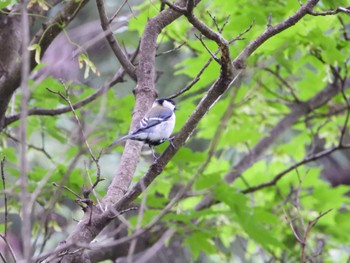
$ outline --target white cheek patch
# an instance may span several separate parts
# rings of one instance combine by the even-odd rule
[[[163,101],[163,106],[172,110],[172,112],[175,108],[175,105],[174,105],[170,102],[166,100]]]

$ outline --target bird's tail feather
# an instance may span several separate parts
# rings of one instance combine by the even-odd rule
[[[116,140],[105,149],[109,149],[111,148],[117,144],[121,142],[129,139],[133,137],[133,135],[129,134],[127,135],[126,135]]]

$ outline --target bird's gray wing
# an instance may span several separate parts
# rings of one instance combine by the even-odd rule
[[[134,130],[133,134],[144,131],[145,130],[157,125],[162,122],[167,120],[171,117],[173,113],[172,110],[168,109],[169,108],[164,108],[160,114],[154,114],[154,108],[152,108],[141,121],[137,125]]]

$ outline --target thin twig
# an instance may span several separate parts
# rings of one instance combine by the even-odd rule
[[[345,120],[342,128],[340,137],[339,141],[339,145],[340,147],[342,146],[344,142],[344,138],[347,130],[348,122],[349,124],[350,110],[350,104],[349,100],[346,95],[345,92],[345,80],[342,79],[341,82],[342,83],[341,92],[343,98],[346,104],[347,108]]]
[[[7,261],[4,257],[0,251],[0,256],[3,262],[3,263],[7,263]]]
[[[171,228],[164,232],[164,233],[155,244],[144,253],[143,254],[135,263],[144,263],[151,262],[152,257],[157,254],[162,247],[164,247],[166,240],[170,239],[175,233],[175,229],[174,229]]]
[[[269,68],[265,67],[264,70],[270,73],[278,79],[290,92],[290,93],[293,97],[295,101],[296,102],[300,102],[299,98],[296,95],[293,88],[279,73],[274,71]]]
[[[218,24],[215,16],[214,16],[207,10],[208,15],[209,15],[213,22],[218,32],[221,33],[222,31]]]
[[[187,9],[186,8],[182,8],[169,2],[170,1],[162,0],[161,1],[161,2],[167,5],[172,9],[175,11],[179,12],[179,13],[183,14],[187,13]]]
[[[272,14],[271,12],[268,16],[268,20],[267,27],[268,28],[272,27]]]
[[[184,42],[179,45],[170,50],[169,50],[159,53],[156,54],[156,57],[168,54],[175,51],[179,50],[182,46],[186,44],[186,42]]]
[[[5,219],[4,226],[4,234],[5,238],[7,238],[7,234],[8,218],[8,204],[7,200],[6,185],[4,170],[5,157],[4,156],[0,163],[1,167],[1,174],[2,182],[4,193],[4,200],[5,212],[5,216],[4,221]]]
[[[128,57],[123,51],[115,37],[111,29],[107,16],[103,0],[96,0],[96,3],[99,14],[100,19],[102,28],[106,33],[106,39],[115,55],[120,63],[128,74],[133,80],[136,80],[137,76],[136,75],[136,68],[129,59]]]
[[[348,41],[350,39],[348,34],[347,32],[347,28],[342,17],[341,16],[337,16],[337,17],[343,28],[343,36],[346,41]]]
[[[102,212],[103,208],[103,207],[99,197],[95,189],[91,187],[93,186],[93,185],[87,164],[85,164],[85,168],[88,180],[89,180],[90,186],[92,190],[92,192],[96,200],[96,201],[99,206]]]
[[[347,13],[345,14],[350,14],[350,7],[339,7],[333,10],[330,10],[322,12],[317,12],[311,9],[307,12],[311,15],[316,16],[323,16],[334,15],[340,12]]]
[[[219,64],[220,64],[220,61],[216,56],[208,47],[203,40],[202,36],[200,34],[199,36],[195,34],[195,37],[200,41],[203,46],[214,60]]]
[[[284,216],[286,220],[290,226],[291,230],[292,230],[293,234],[299,243],[302,244],[303,242],[303,241],[298,235],[294,228],[293,223],[291,220],[290,221],[285,210],[283,209]]]
[[[66,186],[62,185],[58,185],[57,183],[53,182],[52,185],[59,188],[63,189],[69,192],[79,199],[79,200],[82,199],[84,199],[72,190]]]
[[[213,60],[213,57],[210,57],[200,70],[194,79],[185,87],[179,91],[172,95],[167,98],[171,99],[175,98],[188,91],[199,81],[201,76]],[[250,25],[249,25],[247,29],[246,29],[242,32],[236,37],[230,40],[229,43],[230,44],[234,43],[235,41],[240,40],[243,35],[249,32],[252,28],[255,22],[255,20],[254,19]],[[220,51],[220,49],[219,49],[214,52],[215,57]]]
[[[227,15],[225,20],[221,28],[219,28],[219,33],[222,33],[224,29],[228,23],[230,18],[230,15]]]
[[[123,2],[117,10],[108,21],[109,24],[117,17],[121,10],[128,1],[129,0],[124,0]]]
[[[141,228],[142,221],[146,206],[147,194],[147,192],[145,192],[145,187],[143,184],[143,190],[144,194],[142,198],[140,207],[139,211],[136,225],[135,232],[139,231]],[[127,258],[127,263],[132,263],[133,261],[133,254],[134,254],[137,242],[137,240],[136,238],[132,240],[130,244],[128,253]]]
[[[193,80],[182,89],[174,94],[168,97],[168,99],[173,99],[188,91],[199,81],[201,76],[208,67],[213,60],[213,59],[211,56],[206,63],[205,63],[196,76]]]
[[[61,81],[62,84],[65,90],[66,94],[65,96],[60,92],[50,91],[57,94],[63,98],[68,104],[69,105],[74,116],[80,129],[80,131],[83,137],[84,142],[92,159],[95,164],[97,170],[96,173],[96,179],[91,188],[83,193],[84,194],[84,198],[88,198],[89,195],[93,189],[97,186],[99,182],[104,180],[100,178],[101,170],[99,163],[99,156],[97,157],[94,155],[88,141],[80,121],[74,108],[72,102],[71,104],[70,98],[68,93],[68,89],[65,84]]]
[[[30,150],[30,148],[41,152],[49,159],[52,160],[52,158],[49,153],[48,153],[44,147],[39,147],[28,143],[27,146]],[[5,131],[2,132],[6,135],[6,136],[12,140],[17,143],[20,143],[20,140],[16,138],[9,133]]]
[[[314,225],[316,225],[319,219],[327,214],[333,210],[334,209],[330,209],[322,213],[314,219],[308,222],[308,224],[304,233],[303,240],[303,241],[301,244],[302,248],[301,253],[301,262],[304,263],[306,262],[306,251],[305,251],[307,243],[307,239],[310,232]]]

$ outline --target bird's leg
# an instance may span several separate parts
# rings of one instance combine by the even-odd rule
[[[176,149],[176,147],[173,143],[173,140],[175,136],[173,136],[167,139],[170,143],[171,146],[175,149]]]
[[[150,149],[151,149],[154,160],[154,162],[158,162],[157,161],[159,157],[156,156],[154,149],[152,145],[149,145]]]

